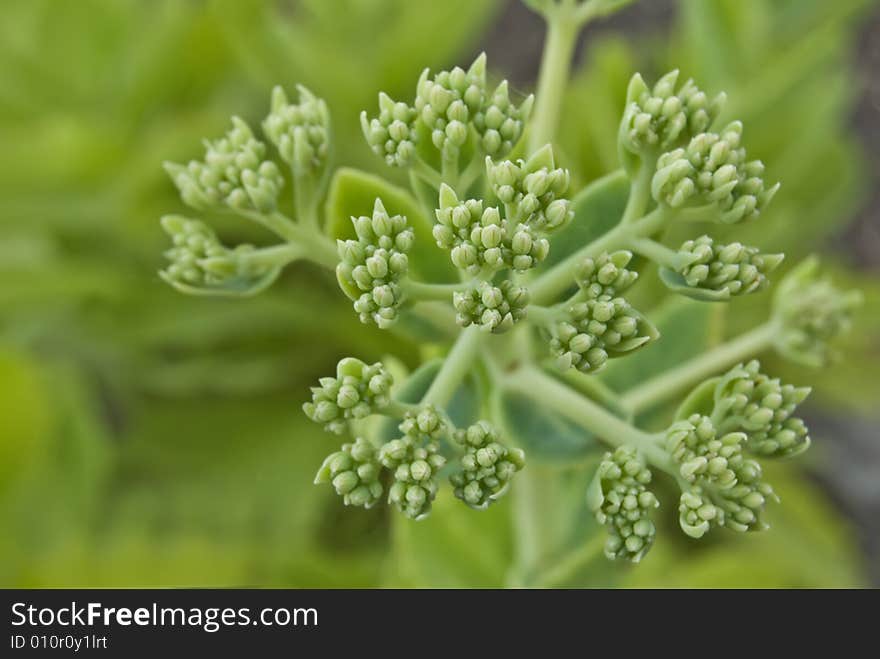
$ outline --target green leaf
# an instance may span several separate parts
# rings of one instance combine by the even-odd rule
[[[381,198],[385,207],[390,214],[400,214],[406,216],[415,234],[415,243],[410,254],[410,271],[415,275],[431,282],[453,282],[457,280],[456,271],[447,254],[436,245],[432,235],[433,221],[426,217],[419,204],[407,191],[375,175],[351,168],[340,168],[333,176],[325,205],[326,231],[331,237],[339,239],[351,239],[356,237],[350,218],[369,214],[377,198]]]
[[[502,428],[504,435],[525,451],[528,460],[549,463],[564,463],[574,460],[579,460],[603,450],[603,446],[589,432],[554,413],[536,406],[529,398],[521,394],[499,390],[494,396],[492,404],[494,418]]]
[[[418,404],[428,390],[444,362],[444,358],[437,358],[423,364],[410,375],[408,379],[393,389],[394,398],[405,403]],[[478,419],[480,408],[478,387],[472,375],[464,381],[454,394],[446,410],[453,423],[457,426],[465,426]],[[380,440],[388,441],[398,436],[398,420],[387,418],[380,423],[377,435]]]
[[[596,239],[618,224],[627,202],[629,191],[629,180],[623,170],[618,170],[592,183],[579,192],[572,200],[573,218],[568,224],[554,235],[550,251],[545,261],[545,268],[563,260],[585,245]]]
[[[660,338],[634,354],[610,362],[604,371],[599,374],[603,381],[617,391],[623,391],[677,366],[682,362],[704,351],[712,343],[712,332],[713,318],[719,307],[683,298],[674,297],[664,302],[660,307],[649,314],[660,333]]]
[[[388,571],[386,585],[396,587],[457,587],[478,588],[501,587],[505,585],[507,570],[512,561],[513,549],[511,538],[509,496],[483,511],[474,511],[453,497],[448,487],[442,487],[435,502],[431,516],[416,523],[399,515],[394,515],[392,526],[392,552],[387,565]]]
[[[711,414],[715,401],[714,396],[715,392],[715,388],[721,378],[716,376],[705,381],[691,391],[678,408],[675,414],[675,420],[681,420],[686,419],[693,414],[707,415]]]

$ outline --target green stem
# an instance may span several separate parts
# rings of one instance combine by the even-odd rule
[[[440,173],[435,169],[429,165],[421,158],[417,157],[414,162],[410,171],[426,182],[434,187],[439,189],[443,179]]]
[[[606,537],[605,533],[597,532],[589,540],[565,555],[550,568],[535,578],[534,585],[540,588],[550,588],[565,585],[581,570],[603,554]]]
[[[459,168],[458,161],[460,155],[457,150],[453,153],[450,149],[444,149],[442,153],[441,172],[442,180],[448,184],[458,192],[459,188]]]
[[[502,386],[531,398],[542,406],[556,412],[593,433],[612,447],[628,445],[638,450],[655,467],[673,475],[677,472],[668,454],[655,443],[655,436],[640,430],[614,415],[600,405],[581,395],[570,387],[532,366],[526,366],[511,374],[502,382]]]
[[[549,327],[564,316],[564,312],[556,307],[549,307],[533,304],[529,304],[527,311],[529,321],[538,326],[543,327]]]
[[[297,176],[293,175],[294,203],[296,209],[297,219],[302,225],[310,228],[315,231],[319,231],[319,221],[317,209],[317,200],[316,189],[317,183],[312,175],[303,176]]]
[[[277,211],[265,214],[254,211],[234,211],[238,214],[258,223],[286,240],[302,249],[303,257],[313,262],[329,269],[335,269],[339,259],[336,246],[334,241],[310,226],[297,224],[292,219]]]
[[[580,28],[582,24],[574,19],[570,11],[559,11],[547,16],[547,30],[537,88],[535,109],[529,135],[529,153],[533,153],[542,146],[553,141],[556,133],[573,53]]]
[[[422,400],[422,404],[430,404],[439,407],[444,407],[449,403],[457,388],[473,367],[484,334],[477,327],[473,326],[462,331],[445,360],[442,366]]]
[[[641,217],[645,214],[651,199],[651,182],[654,170],[653,163],[656,159],[648,157],[648,161],[653,162],[650,168],[644,160],[639,167],[638,173],[632,182],[626,208],[621,219],[621,223],[626,224],[630,223]]]
[[[649,238],[632,238],[628,245],[631,250],[645,257],[659,265],[664,266],[678,272],[694,260],[688,255],[680,253],[660,243]]]
[[[392,399],[386,407],[382,409],[382,413],[385,415],[401,419],[405,417],[407,413],[419,411],[419,407],[420,406]]]
[[[529,287],[533,303],[538,304],[548,304],[574,285],[575,269],[585,257],[595,257],[603,252],[626,247],[633,238],[656,234],[670,218],[662,208],[658,208],[640,219],[625,225],[619,224],[595,240],[569,256],[535,279]]]
[[[406,278],[401,282],[402,288],[408,296],[416,300],[423,301],[444,301],[451,302],[453,294],[466,288],[467,284],[437,284],[421,282]]]
[[[682,390],[695,385],[720,371],[747,359],[763,351],[772,345],[773,339],[778,331],[777,325],[770,321],[732,340],[722,344],[654,378],[647,381],[623,394],[622,401],[625,406],[637,413],[644,411],[679,394]]]
[[[455,192],[462,198],[466,196],[468,191],[483,172],[485,166],[483,157],[475,156],[460,175],[459,182],[459,188]]]
[[[307,256],[304,250],[296,244],[289,243],[258,249],[244,254],[240,257],[242,261],[251,266],[262,268],[273,268],[282,267],[296,260]]]

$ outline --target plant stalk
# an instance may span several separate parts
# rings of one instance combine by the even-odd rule
[[[447,356],[440,370],[422,400],[422,404],[429,404],[444,408],[449,403],[457,388],[471,370],[475,361],[484,335],[475,325],[463,330]]]
[[[693,386],[725,369],[749,358],[769,348],[778,329],[775,322],[769,321],[680,365],[675,368],[647,381],[625,393],[621,399],[624,406],[635,413],[639,413],[670,399],[686,388]]]

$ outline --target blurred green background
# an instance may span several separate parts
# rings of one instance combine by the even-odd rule
[[[329,489],[311,485],[320,460],[336,446],[299,411],[309,384],[347,354],[375,360],[392,353],[410,368],[418,365],[419,347],[359,324],[330,276],[300,265],[265,294],[248,300],[195,299],[179,295],[157,278],[165,242],[156,220],[164,213],[184,210],[160,164],[199,156],[201,138],[222,134],[232,113],[256,123],[266,112],[271,85],[304,83],[329,102],[337,141],[336,162],[391,175],[363,144],[357,117],[381,91],[409,99],[420,70],[465,63],[486,49],[493,72],[527,91],[533,83],[542,40],[541,20],[516,3],[491,0],[77,0],[5,0],[0,7],[0,529],[0,586],[501,586],[518,540],[509,520],[509,501],[479,515],[441,496],[430,521],[414,524],[382,510],[347,511]],[[737,234],[739,239],[786,252],[789,267],[809,252],[819,251],[840,282],[859,287],[867,297],[854,332],[842,342],[844,361],[817,373],[770,359],[772,372],[815,387],[808,416],[816,442],[806,462],[773,468],[771,476],[784,501],[768,513],[773,528],[766,534],[695,543],[676,535],[671,512],[652,555],[636,570],[595,561],[567,585],[707,586],[866,586],[880,582],[880,447],[876,441],[880,395],[880,229],[877,197],[880,137],[880,3],[869,0],[642,0],[612,19],[587,30],[566,104],[560,146],[579,185],[617,167],[614,137],[627,81],[636,69],[651,77],[677,65],[711,91],[727,90],[731,101],[726,116],[744,120],[750,149],[784,185],[767,218]],[[767,296],[755,296],[728,313],[722,328],[730,334],[759,321],[766,312]],[[264,239],[256,229],[230,220],[219,228],[230,241]],[[707,316],[704,333],[683,349],[697,351],[721,331]],[[566,542],[585,543],[596,527],[584,521]],[[618,369],[605,377],[624,386],[638,374]],[[571,490],[572,505],[582,506],[582,492]]]

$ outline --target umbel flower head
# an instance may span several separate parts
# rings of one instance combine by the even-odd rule
[[[784,384],[777,378],[772,378],[760,372],[760,364],[756,359],[745,364],[741,364],[733,368],[719,380],[715,388],[713,417],[720,428],[731,429],[744,433],[747,438],[746,447],[751,453],[768,457],[789,457],[805,451],[810,446],[810,438],[806,426],[802,420],[793,416],[797,406],[805,400],[810,392],[810,388]]]
[[[158,274],[162,279],[183,292],[201,294],[221,293],[246,295],[255,293],[269,285],[279,274],[281,268],[262,265],[248,258],[256,251],[252,245],[240,245],[233,249],[228,248],[221,244],[213,230],[201,221],[176,215],[168,215],[161,218],[161,225],[172,240],[172,247],[165,252],[170,264]]]
[[[464,291],[453,293],[453,305],[457,313],[456,320],[460,326],[467,327],[474,324],[484,331],[494,333],[503,333],[512,328],[514,324],[526,316],[529,294],[526,288],[516,285],[506,279],[497,286],[482,280],[475,286]]]
[[[722,93],[712,98],[702,91],[689,79],[676,90],[680,71],[674,70],[660,78],[653,88],[649,88],[639,73],[635,74],[631,80],[628,88],[626,106],[620,127],[619,142],[622,152],[622,160],[630,171],[634,161],[630,154],[660,153],[685,143],[694,136],[708,131],[719,114],[726,100],[726,95]]]
[[[705,235],[693,240],[688,240],[679,248],[678,255],[685,264],[677,272],[665,267],[660,270],[661,279],[673,290],[687,296],[703,300],[722,300],[763,290],[769,283],[767,275],[778,267],[784,258],[783,254],[764,254],[754,247],[749,247],[737,242],[724,245],[718,244],[710,237]]]
[[[372,217],[363,216],[351,219],[358,239],[337,242],[340,262],[336,270],[337,279],[343,291],[354,303],[354,308],[363,323],[374,323],[381,328],[387,328],[397,319],[398,309],[403,301],[403,293],[398,281],[408,272],[408,252],[412,246],[414,239],[413,231],[408,225],[406,217],[399,215],[390,216],[380,199],[376,199]]]
[[[283,178],[276,164],[265,158],[267,145],[255,138],[249,126],[238,117],[232,117],[233,128],[222,139],[205,142],[205,161],[192,161],[186,166],[173,163],[165,163],[165,168],[180,192],[184,202],[197,210],[221,209],[225,207],[237,210],[251,210],[263,213],[275,210],[279,193],[283,185]]]
[[[324,461],[315,478],[315,484],[330,483],[343,499],[345,505],[360,506],[368,509],[374,506],[383,494],[383,487],[379,478],[381,470],[376,450],[366,439],[357,438],[354,443],[343,444],[341,450],[330,455]]]
[[[323,424],[326,430],[339,434],[345,431],[348,421],[362,418],[382,410],[390,401],[390,390],[394,380],[381,363],[369,365],[355,358],[345,358],[338,363],[336,377],[327,377],[319,379],[319,386],[312,388],[312,400],[303,405],[304,413],[314,422]]]
[[[445,425],[436,411],[428,405],[418,412],[408,414],[400,426],[403,437],[391,441],[382,446],[379,453],[379,461],[392,472],[393,482],[388,491],[388,501],[408,517],[415,520],[423,519],[429,515],[438,487],[436,476],[438,471],[445,465],[446,459],[440,454],[436,440],[445,429]]]
[[[608,359],[626,354],[643,346],[660,335],[655,328],[623,298],[602,295],[598,297],[576,302],[567,309],[566,319],[555,324],[551,329],[550,351],[556,356],[559,368],[563,370],[573,367],[584,373],[592,373],[602,368]]]
[[[454,488],[454,495],[475,509],[484,509],[506,492],[514,475],[525,466],[525,456],[522,450],[508,448],[501,443],[497,430],[486,421],[480,421],[465,429],[457,430],[453,436],[454,441],[465,449],[459,463],[460,470],[450,476],[450,481]]]
[[[502,80],[491,94],[487,94],[485,104],[474,114],[472,124],[478,136],[483,152],[494,158],[502,157],[508,154],[518,142],[523,132],[534,102],[534,95],[528,95],[518,107],[510,100],[507,80]]]
[[[606,453],[587,491],[587,503],[599,522],[605,525],[609,533],[605,546],[605,554],[610,559],[624,559],[638,563],[650,549],[654,541],[656,529],[650,517],[650,512],[660,506],[656,496],[648,489],[652,476],[643,458],[630,446],[621,446],[613,452]]]
[[[412,164],[416,154],[416,146],[418,142],[418,134],[416,126],[417,112],[405,103],[392,100],[387,94],[379,92],[379,115],[369,120],[366,111],[362,112],[360,118],[363,133],[368,144],[375,154],[383,158],[389,166],[406,167]]]
[[[830,344],[837,336],[849,330],[852,323],[852,315],[862,302],[862,294],[856,290],[843,291],[835,286],[830,279],[820,277],[818,259],[808,259],[793,270],[781,281],[775,292],[773,314],[779,329],[774,338],[774,346],[786,358],[811,366],[819,366],[828,362],[835,355]]]
[[[719,133],[702,133],[691,139],[688,145],[662,154],[657,161],[657,170],[652,181],[652,193],[656,201],[674,209],[690,206],[714,206],[720,211],[719,222],[730,224],[756,218],[779,189],[779,183],[767,188],[763,179],[765,166],[759,161],[746,161],[746,150],[741,146],[742,126],[741,122],[733,122]]]
[[[329,151],[330,133],[330,117],[325,101],[317,97],[302,85],[298,85],[299,103],[291,105],[282,87],[276,86],[272,92],[270,113],[263,122],[264,133],[277,148],[283,160],[290,165],[295,176],[302,176],[318,172],[326,165]]]
[[[506,220],[513,224],[522,224],[539,231],[549,233],[565,225],[573,216],[570,201],[563,197],[569,187],[570,177],[568,170],[556,167],[552,147],[548,144],[536,152],[526,160],[520,159],[515,162],[509,160],[495,163],[488,156],[486,161],[487,177],[493,193],[504,204]]]

